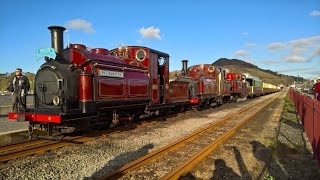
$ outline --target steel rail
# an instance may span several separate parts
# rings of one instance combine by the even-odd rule
[[[282,94],[276,96],[271,99],[259,109],[259,110],[252,114],[248,117],[241,121],[240,123],[233,127],[225,133],[220,136],[210,144],[201,150],[193,156],[186,161],[181,165],[174,169],[163,177],[161,178],[162,180],[167,179],[178,179],[180,176],[189,171],[203,159],[206,157],[221,144],[231,137],[233,135],[243,126],[247,123],[254,118],[254,116],[258,114],[258,113]]]
[[[23,142],[19,143],[5,146],[1,146],[0,149],[0,156],[4,155],[9,152],[16,151],[28,148],[28,147],[37,145],[46,143],[47,142],[49,141],[47,140],[34,140],[32,141]]]
[[[46,151],[62,147],[72,144],[77,143],[82,143],[92,138],[93,137],[81,136],[79,137],[74,137],[61,141],[53,141],[49,142],[46,144],[37,144],[34,146],[30,146],[25,149],[16,149],[7,153],[3,154],[0,155],[0,162],[5,162],[14,159],[31,155],[42,153],[46,152]]]
[[[66,146],[77,143],[83,143],[93,138],[96,138],[105,134],[112,132],[118,132],[118,130],[116,129],[107,129],[107,130],[96,132],[91,134],[87,134],[82,136],[66,137],[61,141],[43,140],[38,140],[28,141],[10,145],[0,147],[0,163],[1,163],[14,159],[27,156],[45,152],[46,151]],[[138,124],[139,128],[156,123],[155,121],[151,121],[147,120],[142,122],[142,124]]]
[[[121,167],[112,173],[104,176],[98,179],[115,179],[120,177],[127,173],[132,171],[140,167],[145,164],[147,164],[155,160],[156,159],[158,159],[164,155],[182,146],[188,142],[193,140],[197,138],[197,137],[222,125],[234,117],[261,104],[265,104],[265,100],[255,104],[248,107],[245,107],[236,112],[231,114],[219,121],[208,125],[208,126],[197,131],[185,137],[155,151],[148,154]]]

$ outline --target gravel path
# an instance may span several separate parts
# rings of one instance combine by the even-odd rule
[[[11,95],[7,95],[3,96],[1,94],[0,99],[0,136],[11,133],[18,132],[25,130],[27,130],[28,126],[28,122],[19,122],[13,121],[8,119],[7,115],[9,111],[12,111],[12,104]],[[30,107],[33,103],[33,99],[32,97],[28,97],[27,100],[28,107]],[[0,142],[2,142],[1,139]]]
[[[166,145],[194,131],[220,119],[225,116],[240,109],[244,106],[262,101],[269,98],[274,95],[268,95],[243,102],[227,104],[220,107],[199,112],[191,113],[188,112],[179,116],[145,126],[128,131],[112,133],[103,138],[81,145],[77,145],[64,148],[41,155],[33,156],[15,160],[10,162],[6,165],[2,165],[0,172],[0,178],[9,179],[78,179],[98,177],[107,173],[111,172],[122,165],[138,158],[148,153]]]

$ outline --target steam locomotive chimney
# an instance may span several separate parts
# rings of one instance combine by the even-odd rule
[[[187,63],[188,65],[188,60],[182,60],[182,71],[184,75],[186,75],[188,70],[188,66]]]
[[[54,48],[57,54],[60,55],[61,55],[63,48],[63,31],[66,30],[64,27],[58,26],[49,26],[48,28],[51,32],[51,42],[52,48]]]

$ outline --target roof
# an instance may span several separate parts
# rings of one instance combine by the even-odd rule
[[[259,78],[248,74],[249,73],[244,73],[244,74],[246,77],[246,79],[252,79],[253,80],[262,82],[263,81]]]
[[[142,48],[146,48],[149,49],[150,52],[158,54],[161,56],[166,57],[170,57],[169,54],[168,54],[164,52],[159,51],[148,47],[142,46],[125,46],[128,47],[140,48],[138,47]],[[116,48],[115,48],[110,51],[112,51],[118,49]]]

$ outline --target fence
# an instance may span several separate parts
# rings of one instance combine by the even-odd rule
[[[291,101],[295,104],[296,109],[302,123],[305,131],[310,142],[312,146],[314,154],[314,158],[320,163],[320,110],[320,102],[315,99],[295,91],[291,89],[289,92]]]

